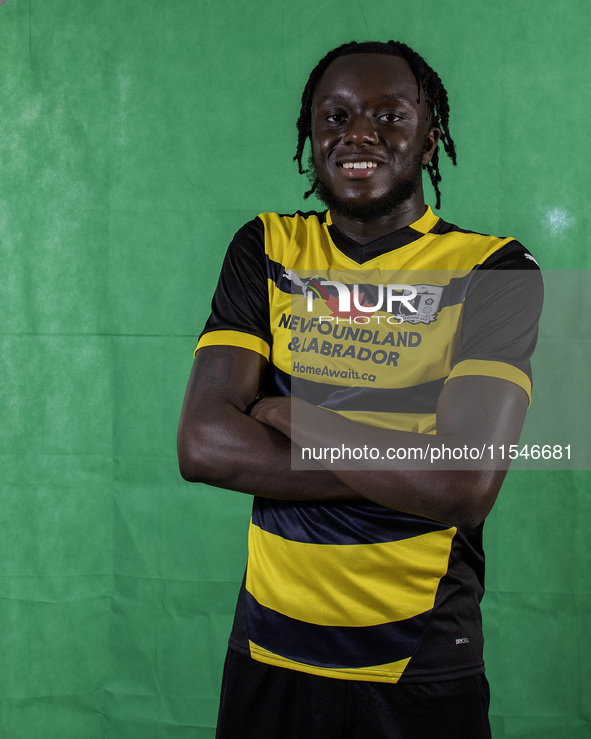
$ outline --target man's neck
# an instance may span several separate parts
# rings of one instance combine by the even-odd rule
[[[422,200],[410,199],[401,205],[391,213],[375,219],[367,220],[351,219],[331,210],[331,221],[339,231],[360,244],[367,244],[388,234],[410,225],[421,218],[425,214],[426,206]]]

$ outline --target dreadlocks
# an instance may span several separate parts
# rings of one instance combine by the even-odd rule
[[[449,108],[447,92],[439,77],[420,55],[403,43],[395,41],[381,42],[364,42],[360,43],[353,41],[333,49],[319,62],[310,75],[302,96],[302,103],[297,123],[298,135],[297,151],[293,161],[297,161],[300,174],[309,172],[302,167],[302,159],[306,140],[312,137],[312,100],[317,85],[321,77],[332,61],[340,56],[363,53],[384,54],[401,57],[408,63],[417,82],[418,99],[423,90],[431,115],[431,125],[441,130],[441,142],[446,153],[456,166],[455,144],[449,133]],[[426,167],[436,194],[436,208],[440,209],[441,197],[439,186],[441,179],[439,168],[439,153],[437,147],[431,161]],[[311,188],[303,197],[308,198],[316,189],[319,184],[317,178]]]

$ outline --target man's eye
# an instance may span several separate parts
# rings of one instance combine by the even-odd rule
[[[345,115],[341,113],[336,113],[334,114],[330,114],[326,116],[326,120],[332,123],[342,123],[345,119]]]

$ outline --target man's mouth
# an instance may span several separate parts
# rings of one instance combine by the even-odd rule
[[[357,161],[355,162],[343,162],[340,166],[345,169],[371,169],[376,168],[379,166],[376,162],[370,161]]]

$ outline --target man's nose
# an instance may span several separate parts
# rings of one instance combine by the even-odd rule
[[[346,130],[344,139],[345,143],[352,143],[356,144],[365,143],[377,143],[378,137],[373,119],[368,116],[363,115],[359,115],[351,118]]]

